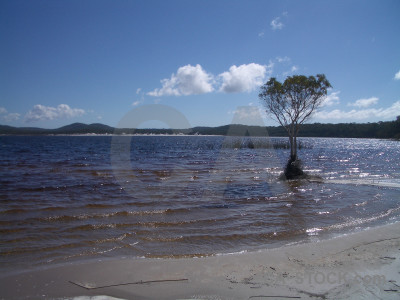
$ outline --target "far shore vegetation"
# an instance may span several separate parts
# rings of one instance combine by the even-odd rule
[[[213,127],[195,127],[188,129],[145,129],[123,128],[116,128],[102,124],[91,124],[75,123],[55,129],[48,129],[29,127],[13,127],[4,125],[0,125],[0,135],[30,135],[83,134],[174,134],[197,135],[218,135],[243,136],[243,132],[250,132],[252,136],[266,136],[266,132],[271,137],[283,137],[287,136],[286,130],[281,126],[269,126],[265,127],[259,126],[249,126],[236,124]],[[301,124],[298,137],[315,137],[358,138],[400,139],[400,115],[396,120],[383,122],[324,124],[320,123],[306,124]]]

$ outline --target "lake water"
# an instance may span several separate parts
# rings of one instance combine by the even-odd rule
[[[110,257],[176,257],[224,254],[243,251],[249,251],[326,238],[400,220],[400,143],[395,141],[360,139],[330,139],[308,138],[301,139],[305,147],[298,152],[306,171],[324,178],[323,182],[298,181],[286,182],[277,180],[289,155],[289,150],[268,148],[235,148],[239,138],[211,136],[1,136],[0,140],[0,264],[2,270],[15,270],[85,259],[94,259]],[[257,143],[280,142],[288,139],[247,138]]]

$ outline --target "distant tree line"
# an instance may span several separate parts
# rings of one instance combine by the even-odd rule
[[[309,124],[303,124],[299,136],[316,137],[332,137],[355,138],[367,138],[400,139],[400,117],[399,115],[395,121],[382,122],[358,124],[358,123],[323,124],[319,123]]]
[[[15,127],[0,125],[0,134],[7,135],[35,135],[80,134],[168,134],[209,135],[250,136],[263,136],[282,137],[287,135],[286,130],[281,126],[269,126],[265,127],[259,126],[250,126],[235,124],[216,127],[196,127],[188,129],[145,129],[123,128],[116,128],[101,124],[90,124],[75,123],[55,129],[48,129],[29,127]],[[378,122],[361,124],[355,123],[327,124],[316,123],[312,124],[302,124],[299,133],[299,137],[329,137],[352,138],[372,138],[395,139],[400,139],[400,116],[394,121]]]
[[[327,137],[350,138],[372,138],[395,139],[400,139],[400,116],[394,121],[367,123],[351,123],[329,124],[316,123],[310,124],[301,124],[299,134],[300,137]],[[198,132],[199,134],[240,136],[245,132],[249,132],[249,135],[256,136],[264,136],[267,130],[268,136],[279,137],[286,136],[286,130],[281,126],[267,126],[265,131],[265,127],[256,126],[234,125],[236,124],[217,127],[196,127],[192,129],[192,132]]]

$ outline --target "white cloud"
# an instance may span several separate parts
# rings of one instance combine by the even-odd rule
[[[285,77],[289,75],[290,74],[297,73],[295,72],[299,71],[299,67],[295,65],[292,65],[291,58],[287,56],[281,57],[283,56],[277,56],[276,58],[275,56],[275,61],[280,64],[281,64],[286,67],[284,68],[290,67],[290,69],[286,71],[282,72],[282,76]]]
[[[395,74],[394,79],[396,80],[400,80],[400,70]]]
[[[276,57],[276,59],[278,62],[279,63],[288,63],[292,60],[290,58],[286,56],[284,57],[278,57],[280,56]]]
[[[321,107],[331,106],[339,103],[340,101],[340,99],[338,95],[341,92],[339,91],[335,92],[333,92],[326,96],[322,103]]]
[[[17,121],[20,117],[20,114],[18,113],[10,113],[2,117],[3,120],[7,122]]]
[[[265,126],[262,116],[258,107],[254,106],[242,106],[235,108],[237,109],[233,111],[229,111],[228,114],[234,114],[231,125],[232,124],[239,124],[250,125]]]
[[[234,65],[230,67],[229,71],[220,74],[219,77],[222,78],[222,84],[219,90],[227,93],[244,92],[246,91],[249,92],[262,85],[267,73],[271,75],[273,64],[267,65],[269,66],[252,63],[246,65],[245,64],[238,66]]]
[[[289,75],[290,74],[294,73],[300,69],[296,66],[292,66],[290,70],[285,72],[284,71],[282,75],[285,77]]]
[[[348,106],[353,106],[363,108],[373,105],[377,103],[379,99],[376,97],[370,97],[372,98],[362,99],[357,100],[353,103],[348,104]]]
[[[70,108],[70,106],[65,104],[61,104],[56,107],[52,107],[44,106],[40,104],[36,105],[26,114],[25,119],[28,122],[42,121],[63,118],[70,118],[80,116],[86,113],[83,109]]]
[[[217,76],[206,72],[198,63],[196,66],[187,65],[179,68],[176,74],[172,74],[170,79],[165,79],[161,80],[162,88],[151,91],[147,95],[158,97],[165,96],[175,96],[199,94],[209,93],[217,90],[221,92],[231,93],[242,92],[249,92],[262,85],[267,74],[272,74],[272,69],[274,64],[271,61],[269,65],[262,65],[254,63],[245,64],[238,66],[234,65],[230,67],[228,71],[222,73]],[[135,105],[136,101],[132,104]]]
[[[10,122],[18,120],[20,118],[20,114],[18,113],[8,113],[7,109],[3,108],[5,107],[0,107],[0,111],[1,119],[2,120],[6,122]]]
[[[369,120],[378,118],[382,120],[388,120],[393,119],[400,114],[400,101],[396,101],[398,102],[393,103],[390,107],[385,109],[383,108],[375,109],[377,108],[364,109],[358,110],[354,109],[350,111],[343,111],[338,109],[330,111],[320,111],[315,113],[314,117],[318,119],[325,120],[329,119],[336,120]]]
[[[270,24],[273,30],[279,30],[283,28],[284,26],[284,24],[280,21],[280,17],[276,17],[278,18],[273,19]]]
[[[227,114],[235,114],[237,118],[241,120],[250,118],[255,117],[260,115],[259,110],[257,107],[249,105],[250,106],[245,106],[239,107],[235,110],[227,112],[229,113]]]
[[[198,64],[195,66],[187,65],[179,68],[176,74],[172,74],[170,78],[161,80],[162,85],[162,89],[156,89],[148,93],[148,95],[157,97],[164,96],[169,96],[171,95],[176,96],[185,95],[202,94],[212,92],[214,89],[212,85],[213,80],[213,76],[204,71],[202,67]]]
[[[141,98],[136,100],[137,101],[132,102],[132,106],[136,106],[144,102],[145,100],[144,96],[145,94],[142,90],[142,88],[138,88],[136,91],[136,95],[137,95]]]

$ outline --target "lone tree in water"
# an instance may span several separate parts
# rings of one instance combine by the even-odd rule
[[[291,151],[289,160],[285,169],[284,175],[288,179],[293,179],[298,178],[304,175],[297,157],[297,137],[301,124],[308,120],[312,114],[321,104],[327,94],[327,89],[331,87],[330,83],[322,73],[315,76],[311,76],[307,77],[303,75],[288,76],[282,85],[276,78],[272,78],[261,87],[259,97],[265,106],[267,112],[273,117],[285,128],[288,133]]]

